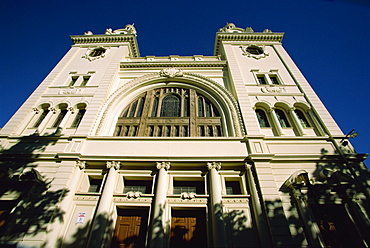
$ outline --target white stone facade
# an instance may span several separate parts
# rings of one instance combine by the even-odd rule
[[[269,30],[255,32],[250,28],[239,28],[230,23],[216,33],[214,56],[195,56],[140,57],[134,25],[116,30],[107,29],[104,35],[85,34],[71,37],[73,45],[63,58],[9,121],[0,132],[1,149],[1,179],[6,187],[1,191],[0,242],[11,247],[116,247],[120,244],[150,247],[183,247],[195,245],[213,247],[318,247],[353,244],[365,247],[370,244],[368,215],[369,211],[368,171],[362,162],[367,156],[356,153],[312,88],[282,46],[283,33],[275,33]],[[117,223],[124,223],[128,217],[131,222],[138,216],[137,232],[120,231]],[[183,220],[190,222],[184,226],[175,223]],[[334,212],[342,221],[333,220]],[[347,241],[340,238],[347,232]]]

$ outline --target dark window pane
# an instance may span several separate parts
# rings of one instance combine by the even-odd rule
[[[263,85],[267,84],[267,83],[264,76],[257,76],[258,82],[259,84],[263,84]]]
[[[99,192],[101,187],[102,181],[102,179],[94,179],[90,178],[90,186],[88,192],[97,193]]]
[[[67,113],[68,110],[64,109],[62,111],[61,109],[53,125],[53,127],[58,127]]]
[[[174,190],[173,194],[190,193],[205,194],[204,182],[202,181],[175,181],[173,182]]]
[[[44,120],[46,116],[50,111],[49,109],[44,109],[43,111],[34,125],[35,128],[39,127],[39,126],[43,120]]]
[[[240,182],[238,181],[225,181],[226,191],[227,194],[230,195],[238,195],[242,194],[242,192],[240,186]]]
[[[260,127],[270,127],[267,117],[264,111],[260,109],[257,109],[255,110],[256,114]]]
[[[140,192],[146,194],[151,194],[152,192],[152,181],[150,180],[129,180],[125,179],[124,182],[124,189],[123,193],[126,193],[131,191],[136,192]]]
[[[71,127],[75,128],[78,127],[86,111],[85,109],[80,109],[77,114]]]
[[[278,79],[276,79],[278,78],[274,76],[270,76],[271,82],[274,84],[278,85],[279,83]]]
[[[160,116],[163,117],[180,117],[180,100],[177,96],[173,95],[167,95],[162,101],[161,113]]]
[[[198,100],[198,117],[204,117],[204,109],[203,102],[203,98],[199,97]]]
[[[276,111],[275,109],[275,112],[277,116],[279,122],[282,128],[290,127],[290,125],[288,121],[286,116],[282,110],[277,109]]]
[[[158,102],[159,101],[157,97],[155,99],[154,97],[153,103],[152,112],[151,116],[154,117],[156,117],[157,114]]]
[[[296,114],[303,128],[310,127],[310,126],[305,116],[302,111],[296,109],[296,110],[293,111],[296,113]]]

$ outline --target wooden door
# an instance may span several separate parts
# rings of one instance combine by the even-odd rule
[[[206,223],[205,222],[205,210],[172,210],[171,229],[171,235],[170,246],[178,248],[185,247],[207,247]]]
[[[118,214],[115,231],[112,244],[112,247],[117,248],[137,248],[145,246],[146,230],[147,230],[148,210],[128,209],[121,209]]]

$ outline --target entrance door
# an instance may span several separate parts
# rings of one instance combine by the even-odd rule
[[[115,231],[112,243],[112,248],[128,248],[145,247],[145,241],[147,228],[148,214],[148,209],[119,209],[118,214]]]
[[[171,235],[170,246],[178,248],[187,247],[207,247],[206,223],[205,218],[206,214],[204,209],[202,210],[196,210],[191,209],[187,210],[172,210],[171,229]]]

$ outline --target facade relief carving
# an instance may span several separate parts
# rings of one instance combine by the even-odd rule
[[[163,77],[171,78],[178,77],[182,77],[183,75],[183,71],[181,69],[173,68],[166,68],[160,71],[160,76]]]

